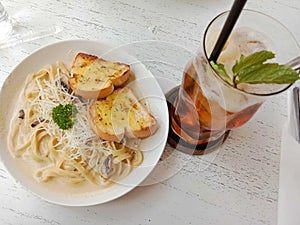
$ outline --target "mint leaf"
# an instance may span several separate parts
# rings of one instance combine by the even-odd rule
[[[270,52],[271,51],[261,50],[263,51],[256,52],[246,57],[243,55],[241,55],[240,60],[235,62],[237,63],[232,67],[233,74],[239,74],[241,70],[242,70],[250,66],[253,66],[257,64],[261,64],[268,60],[269,59],[271,59],[275,57],[274,53]]]
[[[217,64],[213,61],[210,62],[211,65],[218,74],[228,83],[232,85],[233,83],[230,76],[227,73],[225,69],[225,66],[222,64]]]
[[[237,74],[238,78],[236,81],[238,83],[242,83],[257,84],[261,83],[272,84],[287,84],[295,82],[299,77],[298,73],[294,70],[289,67],[284,65],[280,65],[276,63],[267,63],[265,64],[258,64],[246,67],[246,68],[240,70],[238,76]]]
[[[299,74],[294,70],[290,67],[285,65],[280,65],[276,63],[266,63],[266,61],[275,57],[275,54],[269,51],[264,50],[256,52],[247,56],[242,55],[232,68],[233,78],[230,77],[225,69],[224,65],[215,63],[212,61],[210,62],[212,66],[219,75],[227,82],[235,87],[240,83],[258,84],[262,83],[269,84],[290,84],[294,82],[299,79]]]
[[[264,63],[269,59],[271,59],[275,57],[274,53],[267,51],[263,50],[252,54],[246,57],[242,55],[239,61],[238,60],[232,69],[234,76],[238,78],[234,80],[236,84],[241,83],[257,84],[261,83],[272,84],[270,83],[283,84],[287,84],[295,82],[299,77],[298,73],[289,67],[284,65],[280,65],[276,63]]]

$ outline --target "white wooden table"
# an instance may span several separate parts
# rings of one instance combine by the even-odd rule
[[[96,206],[75,208],[55,205],[43,201],[26,190],[12,178],[0,161],[0,225],[37,224],[61,225],[124,224],[158,224],[253,225],[277,224],[277,207],[280,159],[281,129],[287,118],[286,103],[286,94],[282,94],[267,102],[263,106],[248,124],[232,132],[224,146],[213,154],[202,157],[191,157],[175,151],[171,156],[165,155],[153,174],[154,180],[147,179],[143,184],[124,196],[111,202]],[[12,18],[17,29],[24,33],[29,30],[39,31],[57,26],[63,30],[56,34],[0,50],[0,82],[1,86],[12,69],[24,58],[40,47],[60,40],[77,39],[88,39],[97,40],[130,49],[130,53],[140,59],[155,76],[159,78],[164,88],[169,88],[167,82],[175,84],[180,82],[183,67],[200,45],[204,29],[210,20],[220,12],[230,9],[233,1],[217,0],[120,0],[116,1],[102,0],[26,0],[1,0]],[[300,44],[300,0],[252,0],[247,3],[245,7],[267,13],[285,24]]]

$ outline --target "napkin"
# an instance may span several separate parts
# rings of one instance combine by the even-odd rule
[[[294,115],[294,109],[292,93],[292,87],[288,94],[288,120],[283,129],[282,134],[280,168],[279,188],[278,209],[278,225],[295,225],[300,224],[300,145],[297,141],[296,136],[296,121]],[[298,82],[298,86],[300,86]]]

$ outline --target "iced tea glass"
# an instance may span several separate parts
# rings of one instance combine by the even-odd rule
[[[236,87],[230,85],[214,70],[208,60],[215,43],[229,12],[224,12],[213,19],[205,30],[202,49],[198,53],[188,64],[184,72],[181,85],[173,89],[166,94],[169,110],[170,122],[168,142],[175,148],[190,154],[201,154],[215,149],[224,142],[230,130],[237,128],[249,121],[262,104],[269,98],[286,90],[290,85],[261,84],[251,85],[242,84]],[[300,55],[299,47],[292,34],[279,22],[271,17],[256,11],[248,10],[243,10],[232,33],[219,57],[218,61],[224,64],[226,69],[230,70],[232,66],[242,53],[245,55],[264,49],[274,52],[276,56],[276,62],[284,64]]]

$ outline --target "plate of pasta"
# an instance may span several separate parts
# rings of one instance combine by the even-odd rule
[[[165,97],[159,85],[154,77],[141,62],[121,49],[112,47],[96,41],[84,40],[69,40],[55,43],[44,47],[34,52],[17,65],[5,81],[0,94],[1,105],[0,114],[0,146],[1,150],[0,156],[6,168],[15,179],[28,190],[45,200],[52,203],[70,206],[83,206],[99,204],[110,201],[122,196],[141,184],[144,179],[150,174],[158,162],[165,147],[168,133],[168,112]],[[101,84],[101,95],[93,90]]]

